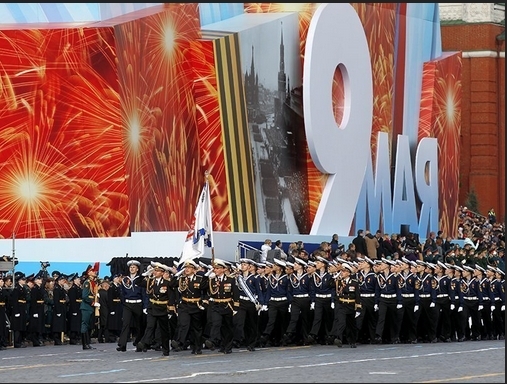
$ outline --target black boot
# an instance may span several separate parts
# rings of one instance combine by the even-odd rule
[[[81,333],[81,337],[82,349],[84,350],[91,349],[91,345],[90,347],[87,343],[87,333]]]
[[[89,332],[86,333],[86,338],[88,349],[96,349],[95,347],[91,346],[91,337]]]

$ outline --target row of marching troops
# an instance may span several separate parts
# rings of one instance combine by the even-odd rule
[[[90,289],[89,276],[93,267],[89,266],[87,270],[81,274],[76,273],[68,275],[55,271],[49,277],[44,270],[27,276],[22,272],[17,272],[0,279],[0,349],[4,349],[11,344],[16,348],[23,348],[27,346],[27,342],[31,342],[34,347],[45,346],[48,341],[55,345],[72,344],[82,344],[84,336],[83,327],[83,313],[86,322],[86,336],[85,345],[89,345],[94,332],[99,342],[109,341],[116,342],[115,337],[121,328],[121,311],[122,307],[119,292],[119,280],[116,276],[111,283],[107,280],[101,281],[93,280],[94,291],[92,301],[97,300],[97,310],[100,304],[105,310],[99,312],[94,310],[93,320],[86,316],[92,307],[87,303],[89,292],[83,290],[84,285]]]
[[[127,264],[130,273],[115,278],[119,292],[117,299],[118,310],[111,310],[100,294],[95,270],[90,266],[84,274],[86,278],[81,299],[87,301],[81,325],[83,349],[90,349],[89,332],[97,322],[91,320],[107,307],[107,314],[120,313],[121,325],[117,340],[117,351],[126,352],[128,340],[132,340],[137,352],[145,352],[156,344],[164,355],[189,349],[195,354],[202,354],[203,348],[231,354],[233,348],[244,347],[251,351],[260,346],[321,343],[341,347],[345,342],[355,348],[357,343],[405,343],[503,339],[505,327],[504,271],[494,266],[457,265],[400,259],[395,261],[384,259],[374,261],[366,257],[351,262],[338,258],[331,260],[317,254],[315,260],[307,262],[298,258],[291,262],[276,259],[272,262],[260,263],[244,258],[235,264],[215,258],[209,266],[198,260],[188,259],[173,267],[152,261],[146,271],[140,274],[140,262],[131,259]]]

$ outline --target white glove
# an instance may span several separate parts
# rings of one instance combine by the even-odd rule
[[[110,312],[110,315],[115,315],[115,314],[114,310],[113,312]]]
[[[20,317],[20,313],[17,313],[13,316],[16,317]]]
[[[491,307],[491,312],[495,311],[496,308],[493,304]]]
[[[289,304],[288,309],[289,314],[291,311],[291,304]]]
[[[377,304],[374,305],[374,310],[375,312],[379,310],[379,305]]]
[[[212,271],[214,270],[210,270],[204,274],[206,275],[204,276],[210,277],[208,278],[212,279],[216,277],[216,274]]]
[[[172,317],[172,314],[169,313],[168,316],[169,321]]]
[[[313,301],[310,306],[310,310],[314,310],[315,308],[315,304]]]
[[[94,307],[100,307],[100,303],[96,302],[95,304],[94,302]]]
[[[359,317],[361,313],[362,312],[356,311],[355,314],[355,318]]]
[[[402,304],[397,304],[396,309],[400,309],[404,306]]]
[[[457,312],[462,312],[463,311],[463,307],[460,306],[460,308],[459,306]]]
[[[255,308],[257,312],[260,312],[262,307],[262,305],[258,303],[258,304],[255,305]]]
[[[268,306],[266,305],[262,305],[261,310],[262,311],[268,311]]]
[[[505,311],[505,305],[502,305],[501,307],[501,311]]]
[[[335,303],[333,302],[331,302],[331,309],[334,309],[335,307]]]
[[[435,303],[434,302],[430,303],[430,306],[428,307],[432,308],[435,307]]]
[[[147,312],[147,308],[144,308],[143,311],[144,315],[145,314],[149,313]]]
[[[34,318],[38,318],[38,313],[36,313],[34,314],[33,315]]]
[[[198,303],[198,308],[201,310],[205,310],[205,307],[199,304]]]
[[[450,309],[452,312],[455,308],[455,305],[453,304],[450,305]]]
[[[419,310],[419,306],[417,305],[415,305],[414,308],[414,313],[418,311]]]
[[[481,311],[483,309],[483,305],[479,305],[478,307],[478,311]]]

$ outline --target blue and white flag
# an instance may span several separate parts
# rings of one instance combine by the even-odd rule
[[[209,184],[207,179],[198,200],[191,227],[187,234],[182,253],[180,257],[180,263],[187,259],[204,256],[205,247],[211,248],[213,245],[212,232],[212,223],[211,204]]]

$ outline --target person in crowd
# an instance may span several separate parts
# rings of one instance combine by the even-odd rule
[[[26,332],[27,316],[27,304],[28,292],[25,286],[26,284],[26,275],[22,272],[17,271],[14,275],[14,286],[9,298],[10,308],[10,329],[13,334],[13,340],[14,348],[25,348],[26,346],[23,340],[24,333]]]
[[[67,331],[67,316],[69,300],[67,290],[64,288],[67,283],[68,276],[62,273],[56,279],[53,291],[53,313],[51,327],[52,336],[53,336],[54,345],[63,345],[65,342],[64,336]]]
[[[78,273],[76,273],[68,278],[74,282],[67,292],[69,300],[68,306],[69,340],[70,345],[78,345],[81,341],[81,326],[82,316],[80,308],[82,300],[82,280]]]
[[[83,350],[96,349],[91,344],[91,333],[95,326],[95,308],[101,307],[97,297],[99,286],[97,281],[98,265],[93,266],[89,264],[83,274],[86,278],[83,284],[82,293],[82,300],[80,305],[81,315],[81,342]],[[56,302],[56,294],[54,297]]]
[[[34,276],[34,283],[30,291],[30,304],[28,326],[28,334],[34,347],[43,346],[42,336],[44,329],[44,288],[42,284],[43,278],[40,272]],[[0,319],[5,318],[0,315]]]

